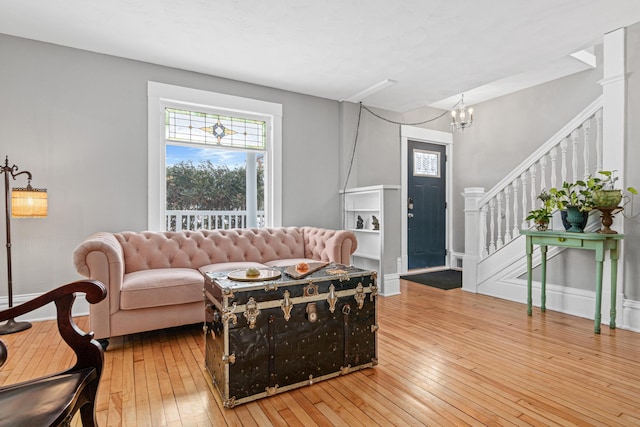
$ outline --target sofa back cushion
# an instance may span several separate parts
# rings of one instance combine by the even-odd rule
[[[296,227],[280,228],[185,231],[175,232],[124,232],[115,234],[123,249],[126,273],[149,269],[166,268],[198,268],[204,265],[223,262],[238,262],[249,261],[263,263],[277,259],[294,258],[301,258],[305,256],[305,248],[302,230]]]

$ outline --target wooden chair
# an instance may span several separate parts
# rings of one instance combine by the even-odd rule
[[[12,319],[41,307],[51,302],[55,303],[57,311],[57,324],[60,335],[76,355],[76,364],[67,370],[16,384],[0,387],[0,426],[68,426],[76,412],[80,410],[83,426],[96,426],[95,413],[95,401],[104,361],[103,351],[91,332],[85,333],[79,329],[72,319],[72,307],[76,293],[85,293],[87,302],[94,304],[106,298],[107,291],[103,284],[97,281],[84,280],[67,284],[20,305],[0,312],[0,321]],[[4,364],[7,358],[7,346],[0,340],[0,366]]]

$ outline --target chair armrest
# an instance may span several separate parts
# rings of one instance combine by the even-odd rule
[[[85,293],[87,301],[93,305],[105,299],[107,291],[104,285],[98,281],[84,280],[64,285],[22,304],[0,312],[0,321],[9,320],[37,309],[51,302],[55,302],[57,313],[57,322],[59,334],[74,352],[76,361],[72,367],[64,371],[0,387],[0,425],[68,425],[76,412],[80,411],[83,426],[96,426],[95,405],[97,392],[103,369],[104,359],[103,349],[93,337],[93,332],[86,333],[79,329],[72,319],[72,306],[77,293]],[[6,359],[8,349],[0,340],[0,359]]]
[[[102,369],[103,359],[103,350],[99,343],[93,339],[93,332],[85,333],[77,327],[72,317],[72,307],[76,293],[85,293],[87,301],[91,304],[95,304],[103,300],[107,296],[107,291],[104,285],[98,281],[84,280],[70,283],[50,291],[31,300],[19,305],[0,312],[0,322],[18,317],[35,310],[51,302],[55,302],[57,313],[57,322],[60,335],[76,355],[76,364],[66,372],[70,372],[89,367]],[[0,351],[0,358],[3,351],[6,360],[6,349]]]

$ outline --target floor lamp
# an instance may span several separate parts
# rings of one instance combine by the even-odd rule
[[[7,256],[8,294],[8,305],[10,309],[13,305],[13,301],[11,251],[11,244],[10,221],[11,215],[15,218],[43,218],[47,216],[47,196],[46,189],[35,189],[31,187],[32,174],[27,171],[18,172],[18,168],[15,164],[9,167],[8,157],[7,155],[4,166],[0,167],[0,173],[4,173],[5,193],[6,240]],[[32,326],[30,322],[17,322],[13,319],[9,319],[4,325],[0,325],[0,335],[10,334],[28,329]],[[18,175],[26,174],[28,183],[26,188],[13,188],[11,192],[9,190],[9,175],[14,181]]]

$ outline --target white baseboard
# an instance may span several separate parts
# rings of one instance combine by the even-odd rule
[[[636,332],[640,332],[640,302],[632,300],[623,300],[622,325],[620,327],[624,329],[628,329]]]
[[[546,299],[546,309],[594,320],[595,292],[583,290],[552,284],[547,284]],[[520,303],[526,305],[527,286],[527,281],[520,279],[510,279],[497,282],[486,282],[478,287],[478,293]],[[640,332],[640,301],[623,300],[622,313],[618,313],[616,317],[616,328]],[[539,282],[533,282],[532,287],[532,305],[539,308],[541,300],[541,290]],[[602,310],[602,324],[609,325],[609,313]],[[523,314],[526,314],[526,306],[523,309]]]
[[[582,290],[553,284],[547,284],[546,291],[546,307],[548,310],[557,311],[589,319],[593,319],[594,315],[595,297],[595,292]],[[527,292],[527,281],[520,279],[510,279],[497,282],[486,282],[478,287],[478,293],[516,302],[526,304]],[[540,307],[541,299],[541,290],[539,282],[534,282],[532,286],[532,305],[535,307]],[[526,306],[523,311],[526,313]]]
[[[56,318],[56,308],[54,303],[50,303],[36,310],[18,318],[20,321],[34,321],[51,320]],[[74,302],[72,316],[83,316],[89,314],[89,303],[86,301],[85,294],[79,294]],[[13,302],[14,307],[41,295],[39,294],[25,294],[21,295],[14,295]],[[8,309],[8,297],[0,297],[0,310],[4,310]]]
[[[396,295],[400,294],[400,276],[397,272],[392,274],[388,274],[384,275],[383,285],[381,290],[379,291],[381,296],[389,296]]]

